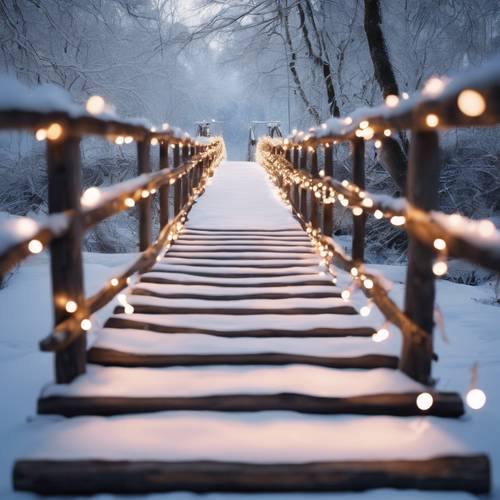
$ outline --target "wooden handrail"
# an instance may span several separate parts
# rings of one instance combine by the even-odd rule
[[[385,105],[370,109],[362,109],[343,119],[333,118],[306,133],[296,131],[284,140],[260,139],[257,150],[259,159],[281,191],[282,198],[289,201],[297,216],[310,235],[327,263],[334,261],[353,275],[354,281],[380,309],[388,320],[400,328],[403,334],[403,344],[399,367],[414,379],[427,384],[432,383],[431,364],[433,357],[434,296],[435,290],[433,270],[440,275],[446,268],[444,262],[432,263],[436,257],[442,261],[450,256],[465,259],[500,273],[500,233],[490,221],[473,221],[457,214],[447,215],[437,211],[439,172],[439,140],[437,131],[452,127],[489,126],[500,123],[500,65],[494,63],[449,82],[435,79],[427,85],[423,92],[408,100],[400,101],[397,96],[390,96]],[[365,216],[371,212],[378,218],[386,217],[410,235],[404,312],[394,304],[384,289],[383,280],[367,271],[363,264]],[[366,192],[364,188],[364,141],[376,140],[383,146],[393,133],[406,129],[412,130],[407,183],[407,199],[398,199]],[[336,200],[353,211],[352,258],[346,256],[332,240],[332,205]],[[338,142],[350,142],[352,147],[352,182],[334,180],[332,150]],[[326,177],[319,178],[317,171],[318,148],[324,149]],[[315,210],[319,202],[322,207],[323,217],[318,217]]]

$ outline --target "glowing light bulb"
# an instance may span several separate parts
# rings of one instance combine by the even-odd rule
[[[349,116],[344,119],[344,123],[347,125],[351,125],[353,121],[352,119],[353,118]]]
[[[404,216],[392,216],[390,220],[391,224],[392,224],[395,226],[400,226],[405,224],[406,220]]]
[[[366,305],[360,308],[360,314],[362,317],[366,317],[370,315],[371,310],[371,306],[370,305]]]
[[[28,244],[28,249],[32,254],[36,254],[40,253],[43,249],[43,245],[40,241],[36,239],[32,239]]]
[[[124,307],[124,310],[125,314],[133,314],[134,312],[134,307],[132,305],[128,304],[127,303]]]
[[[382,211],[377,209],[378,210],[375,210],[374,214],[373,214],[376,219],[382,219],[384,215]]]
[[[367,289],[372,289],[374,285],[374,283],[372,279],[366,278],[363,282],[363,286]]]
[[[106,105],[105,101],[102,97],[98,95],[94,95],[89,98],[86,103],[86,109],[89,114],[96,115],[103,113],[105,109]]]
[[[366,129],[369,125],[369,121],[368,120],[364,120],[359,123],[359,128],[362,130]]]
[[[355,216],[359,216],[363,214],[363,209],[360,207],[354,207],[352,210],[353,215]]]
[[[76,311],[78,307],[76,302],[72,300],[70,300],[66,302],[65,307],[66,312],[71,313],[77,312]]]
[[[144,199],[149,197],[150,196],[150,192],[147,190],[142,190],[141,193],[141,197]]]
[[[47,131],[44,129],[38,129],[35,134],[35,137],[37,141],[44,141],[47,137]]]
[[[478,231],[480,235],[480,236],[485,237],[485,238],[490,237],[495,233],[496,229],[495,225],[491,221],[487,220],[483,220],[478,223]]]
[[[115,139],[115,144],[120,145],[124,144],[124,137],[122,136],[117,136]]]
[[[152,138],[150,142],[151,144],[151,145],[155,146],[153,145],[158,145],[159,143],[158,139],[154,137],[155,138]]]
[[[432,269],[435,276],[442,276],[446,274],[448,269],[448,264],[444,261],[436,261],[433,265]]]
[[[426,125],[431,128],[436,128],[439,123],[439,117],[435,114],[431,114],[433,113],[426,115],[425,121]]]
[[[388,137],[391,136],[392,132],[390,129],[385,129],[384,132],[384,136]]]
[[[132,198],[129,197],[124,200],[124,204],[128,207],[131,208],[135,206],[135,202],[133,198]]]
[[[382,141],[380,140],[376,140],[374,143],[374,145],[376,149],[380,149],[382,145]]]
[[[388,329],[384,328],[380,328],[377,332],[372,335],[372,341],[378,343],[382,342],[388,339],[390,335],[390,333]]]
[[[446,243],[443,239],[439,238],[436,238],[433,243],[434,248],[441,251],[445,249],[446,249]]]
[[[481,409],[486,403],[487,398],[485,393],[481,389],[475,388],[467,392],[466,398],[466,402],[468,406],[472,409],[477,410]]]
[[[321,169],[318,174],[319,174],[319,176],[323,178],[325,175],[325,171],[322,169]]]
[[[59,123],[55,122],[50,125],[47,130],[47,139],[54,141],[58,140],[62,135],[63,133],[63,129],[61,125]]]
[[[430,393],[426,392],[422,392],[417,396],[416,400],[416,404],[418,408],[422,411],[426,411],[432,407],[434,400],[433,402],[433,397]]]
[[[388,95],[385,99],[385,103],[388,107],[392,108],[396,107],[399,103],[399,97],[396,95],[390,94],[392,95]]]
[[[407,92],[403,92],[402,94],[402,98],[405,100],[409,99],[410,96],[409,95]]]
[[[129,144],[133,142],[134,138],[131,136],[126,136],[124,139],[124,143],[127,144]]]
[[[366,198],[362,200],[361,205],[364,207],[369,208],[373,207],[373,200],[370,198]]]
[[[84,191],[81,197],[81,202],[82,206],[87,207],[92,207],[97,204],[101,197],[101,191],[96,187],[90,187]]]
[[[110,281],[111,286],[115,287],[118,286],[119,282],[120,281],[116,278],[112,278]]]
[[[445,87],[445,82],[438,77],[431,77],[425,84],[422,92],[424,95],[435,96],[439,95]]]
[[[162,124],[162,129],[164,130],[168,130],[170,126],[169,125],[169,124],[165,122],[165,123]]]
[[[485,112],[486,108],[486,102],[482,94],[474,90],[468,89],[460,93],[457,99],[457,105],[460,111],[465,115],[471,117],[475,117],[479,116]]]
[[[348,301],[351,296],[351,294],[350,290],[346,289],[341,292],[341,297],[344,301]]]
[[[359,274],[359,272],[357,268],[356,267],[352,267],[350,271],[350,272],[353,277],[357,277]]]
[[[91,319],[86,318],[82,320],[80,324],[82,330],[87,331],[88,331],[92,328],[92,324],[90,320]]]

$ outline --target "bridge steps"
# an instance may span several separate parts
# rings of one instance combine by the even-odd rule
[[[128,290],[128,303],[134,306],[133,314],[125,314],[122,306],[116,308],[88,352],[88,372],[67,385],[47,385],[38,402],[39,413],[71,417],[46,426],[44,440],[61,446],[36,447],[26,458],[16,463],[14,475],[15,488],[49,494],[138,493],[177,491],[208,492],[292,492],[359,491],[374,488],[402,488],[486,492],[489,486],[489,462],[455,437],[462,423],[463,402],[457,393],[432,391],[434,403],[426,413],[416,407],[417,394],[428,389],[397,370],[399,339],[393,334],[385,343],[373,343],[374,322],[359,315],[356,306],[339,298],[341,288],[334,285],[320,266],[320,261],[297,223],[273,193],[262,171],[255,165],[224,164],[193,210],[187,228],[160,261]],[[261,191],[257,208],[252,196],[255,191]]]

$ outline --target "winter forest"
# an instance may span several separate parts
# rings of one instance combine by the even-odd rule
[[[169,500],[436,500],[500,498],[500,391],[500,15],[499,0],[0,0],[0,402],[0,498],[11,500],[45,497]]]
[[[315,126],[331,116],[345,116],[357,108],[380,104],[387,94],[415,93],[431,76],[456,74],[465,68],[479,65],[500,51],[499,6],[493,0],[383,0],[376,2],[358,0],[298,1],[290,0],[241,2],[212,0],[62,1],[7,0],[2,2],[0,69],[30,84],[53,83],[69,91],[77,102],[84,102],[91,94],[103,95],[121,117],[146,117],[152,124],[172,123],[192,132],[198,120],[218,120],[222,129],[230,158],[246,160],[249,123],[253,120],[280,120],[284,132]],[[499,210],[498,129],[451,131],[443,141],[441,203],[444,211],[458,211],[473,218],[497,216]],[[0,195],[0,211],[18,214],[45,212],[44,173],[36,167],[44,148],[26,137],[2,137],[0,166],[3,180]],[[133,169],[130,160],[131,148],[115,148],[100,141],[90,141],[84,152],[84,185],[101,185],[126,177]],[[398,192],[398,167],[379,159],[374,152],[368,154],[368,185],[391,194]],[[132,241],[111,239],[117,228],[106,223],[104,233],[99,227],[86,243],[90,251],[131,251]],[[397,260],[405,243],[384,232],[380,245],[372,244],[372,257],[380,262],[380,253],[388,245],[397,249],[393,257]],[[377,56],[377,30],[379,26],[388,52]],[[368,9],[376,10],[380,8],[381,19],[373,20]],[[405,158],[407,151],[403,142],[397,153]],[[374,69],[373,58],[379,58],[380,69]],[[347,171],[339,169],[337,176],[343,179]],[[375,46],[370,50],[368,39],[371,35]],[[380,228],[373,227],[373,234],[380,234]],[[19,162],[16,169],[11,168],[12,162]]]

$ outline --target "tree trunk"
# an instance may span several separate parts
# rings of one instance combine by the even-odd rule
[[[374,74],[383,95],[385,97],[389,95],[399,95],[399,90],[385,41],[382,29],[382,16],[379,0],[364,0],[365,9],[364,22],[364,27],[368,43],[371,58],[374,69]],[[407,170],[407,156],[404,149],[396,139],[392,138],[388,138],[383,141],[382,153],[380,156],[381,163],[388,171],[403,195],[405,193]],[[405,142],[404,137],[402,137],[403,146]]]

